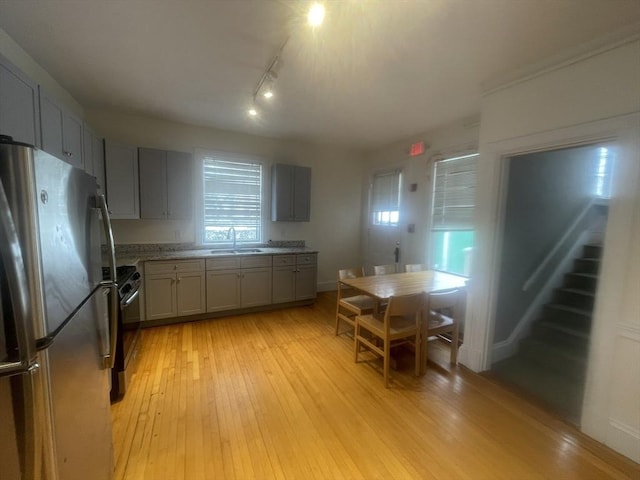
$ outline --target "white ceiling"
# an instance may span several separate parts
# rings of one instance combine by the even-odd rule
[[[311,140],[366,148],[379,146],[480,112],[481,84],[610,33],[640,25],[640,0],[328,0],[324,25],[314,30],[306,25],[304,16],[309,2],[297,0],[0,0],[0,26],[85,107],[131,112],[188,123],[267,136]],[[277,50],[288,36],[276,89],[277,97],[261,102],[259,118],[249,118],[246,112],[257,82]]]

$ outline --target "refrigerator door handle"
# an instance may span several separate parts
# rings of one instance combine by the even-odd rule
[[[109,308],[109,353],[103,356],[103,368],[108,369],[113,368],[115,363],[115,354],[117,346],[118,315],[119,307],[118,293],[116,282],[116,272],[115,249],[112,228],[106,201],[104,194],[97,197],[102,216],[104,231],[107,243],[107,251],[110,270],[110,280],[102,283],[103,287],[109,289],[109,297],[110,301]]]
[[[115,283],[107,287],[109,291],[109,353],[103,356],[103,368],[108,369],[114,368],[116,355],[118,326],[118,318],[119,308],[118,291]]]
[[[0,250],[7,278],[14,321],[14,325],[18,352],[17,359],[13,361],[0,363],[0,376],[27,373],[32,365],[35,352],[35,341],[29,316],[30,301],[27,277],[17,232],[3,184],[0,179]]]
[[[98,203],[102,218],[104,231],[106,239],[106,243],[108,259],[110,271],[110,278],[107,282],[103,282],[103,286],[108,286],[111,284],[115,284],[116,278],[116,272],[115,249],[113,232],[108,209],[105,196],[100,194],[98,197]]]

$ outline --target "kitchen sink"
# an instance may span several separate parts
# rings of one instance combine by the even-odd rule
[[[232,254],[259,253],[263,251],[261,249],[253,248],[242,248],[238,249],[219,249],[211,250],[211,254],[227,255]]]

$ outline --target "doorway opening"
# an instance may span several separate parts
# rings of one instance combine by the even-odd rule
[[[609,186],[614,159],[614,149],[605,143],[580,146],[514,156],[508,160],[506,201],[496,305],[491,374],[542,403],[566,420],[579,426],[582,410],[593,313],[597,293],[599,268],[608,213]]]

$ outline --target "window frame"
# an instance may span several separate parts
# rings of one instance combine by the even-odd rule
[[[433,181],[432,182],[430,196],[431,203],[429,211],[429,222],[427,248],[427,263],[430,269],[432,269],[459,276],[468,277],[467,273],[461,273],[448,270],[434,268],[435,237],[437,233],[442,233],[446,234],[452,232],[472,232],[474,236],[474,244],[471,248],[475,248],[475,234],[476,230],[474,221],[475,215],[475,209],[477,205],[477,179],[479,152],[475,150],[465,152],[453,153],[449,155],[432,158],[431,172]],[[436,208],[437,167],[439,162],[443,162],[467,159],[470,158],[475,158],[474,185],[474,201],[473,206],[474,212],[468,225],[457,227],[446,228],[446,223],[445,226],[436,227],[434,216],[434,211]],[[443,213],[442,217],[447,217]]]
[[[395,228],[399,227],[400,223],[402,199],[403,172],[401,168],[393,168],[374,172],[371,177],[369,200],[368,225],[379,228]],[[387,176],[397,176],[397,210],[374,210],[375,206],[376,190],[376,178],[381,178]],[[381,214],[392,214],[393,212],[397,212],[396,222],[386,221],[388,222],[375,222],[376,213]]]
[[[205,232],[205,212],[204,208],[205,196],[205,187],[204,164],[207,157],[213,156],[228,162],[249,163],[259,165],[261,170],[260,181],[260,218],[258,223],[259,237],[256,241],[243,241],[236,239],[236,244],[246,247],[262,245],[267,234],[265,229],[268,215],[269,215],[269,201],[266,190],[269,179],[269,163],[263,158],[254,155],[210,149],[195,149],[197,184],[199,188],[198,195],[198,201],[196,206],[197,214],[196,230],[195,234],[196,244],[201,246],[218,247],[222,247],[234,243],[232,238],[221,241],[206,241]]]

